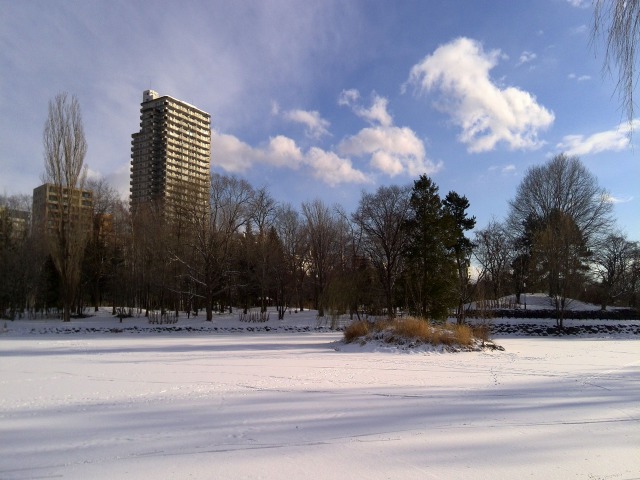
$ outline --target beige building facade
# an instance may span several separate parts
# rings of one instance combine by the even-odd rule
[[[78,227],[78,231],[88,234],[92,231],[93,223],[93,191],[61,187],[48,183],[33,189],[32,220],[33,231],[46,233],[59,232],[60,222],[69,222],[68,228],[74,228]]]
[[[209,197],[211,145],[211,123],[209,114],[187,103],[168,96],[161,96],[153,90],[148,90],[143,93],[140,114],[140,131],[132,135],[130,191],[130,201],[131,209],[134,214],[144,206],[160,208],[163,213],[175,212],[180,207],[207,206]]]

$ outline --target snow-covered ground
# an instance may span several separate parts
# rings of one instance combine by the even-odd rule
[[[485,478],[630,479],[640,477],[640,340],[637,336],[548,338],[496,337],[506,351],[452,353],[379,351],[374,348],[340,348],[341,333],[316,330],[317,321],[311,313],[296,314],[279,323],[273,314],[267,324],[238,323],[237,316],[219,318],[211,325],[198,318],[180,318],[177,325],[151,326],[143,318],[119,320],[104,316],[72,321],[69,326],[53,320],[8,322],[0,338],[0,479],[54,478],[253,479],[414,479]]]

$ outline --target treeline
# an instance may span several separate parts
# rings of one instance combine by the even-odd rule
[[[615,227],[612,198],[607,191],[598,186],[597,180],[584,166],[578,158],[560,154],[543,165],[530,168],[518,187],[515,198],[509,202],[510,212],[504,221],[493,220],[483,229],[475,232],[474,257],[479,267],[477,300],[496,299],[508,294],[516,294],[516,304],[521,304],[521,295],[527,292],[546,292],[549,296],[549,304],[560,327],[566,311],[571,309],[571,300],[576,299],[601,305],[603,311],[610,305],[638,308],[638,292],[640,288],[640,247],[638,242],[631,241]]]
[[[530,169],[510,204],[510,215],[502,222],[495,220],[474,233],[475,218],[469,215],[468,198],[453,191],[441,198],[437,184],[425,175],[406,186],[381,186],[374,192],[363,192],[354,213],[318,200],[303,203],[300,208],[276,202],[266,188],[255,189],[242,179],[213,173],[207,206],[178,205],[170,216],[154,204],[130,214],[128,206],[104,180],[84,185],[94,193],[94,224],[90,235],[83,239],[78,280],[71,289],[73,312],[80,314],[107,304],[116,315],[149,314],[154,311],[171,312],[173,316],[202,315],[212,321],[215,312],[276,307],[281,319],[288,309],[317,309],[319,315],[409,313],[438,320],[453,314],[462,322],[467,306],[477,309],[511,293],[518,299],[522,293],[546,291],[560,324],[572,298],[601,303],[602,307],[614,304],[637,308],[640,248],[614,229],[611,204],[595,180],[578,159],[560,155],[542,166]],[[4,209],[0,210],[0,312],[8,318],[63,308],[60,272],[46,240],[28,229],[17,235],[8,211],[30,207],[28,197],[3,198]]]
[[[73,301],[75,314],[104,305],[112,306],[115,315],[167,310],[178,315],[203,314],[211,321],[214,312],[240,309],[276,307],[281,318],[288,309],[316,308],[319,314],[393,314],[400,309],[431,317],[445,318],[451,306],[463,305],[469,295],[468,268],[472,244],[464,235],[476,222],[467,216],[468,200],[452,191],[441,199],[434,181],[424,175],[411,186],[380,187],[375,193],[363,193],[357,210],[349,215],[340,206],[330,206],[319,200],[303,203],[299,209],[275,201],[266,188],[256,189],[237,177],[212,174],[208,208],[177,204],[172,214],[163,214],[163,207],[153,204],[131,215],[126,205],[105,182],[90,182],[84,187],[93,190],[95,207],[93,234],[86,239],[80,277]],[[21,236],[13,235],[11,221],[2,222],[0,307],[5,316],[62,308],[59,289],[60,279],[47,242],[26,232]]]

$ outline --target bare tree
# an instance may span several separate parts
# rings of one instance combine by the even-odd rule
[[[11,319],[25,308],[29,296],[33,290],[33,282],[36,276],[34,267],[40,259],[32,248],[32,238],[29,234],[29,221],[32,202],[30,197],[25,195],[5,196],[0,195],[0,317],[6,316]]]
[[[308,247],[307,237],[305,231],[303,221],[298,211],[293,208],[290,204],[279,206],[277,213],[276,227],[279,239],[281,240],[284,253],[283,260],[286,262],[291,284],[291,298],[294,305],[302,311],[304,307],[303,294],[303,287],[306,276],[306,259]]]
[[[628,305],[637,309],[640,310],[640,304],[637,302],[640,295],[640,242],[634,242],[631,254],[631,264],[628,278],[629,286]]]
[[[106,180],[102,179],[87,179],[86,188],[93,192],[93,201],[94,209],[92,234],[87,245],[84,262],[85,267],[83,275],[89,285],[91,299],[95,310],[97,312],[103,295],[103,289],[113,263],[113,257],[115,250],[114,212],[120,200],[118,193]]]
[[[63,308],[63,321],[70,321],[71,311],[80,278],[81,263],[89,232],[81,219],[82,195],[76,193],[83,188],[86,175],[84,160],[87,149],[79,103],[75,97],[63,93],[56,96],[54,100],[49,102],[48,115],[44,128],[43,138],[45,171],[44,182],[53,185],[60,203],[60,208],[54,218],[54,224],[46,228],[49,251],[59,275]]]
[[[536,221],[541,222],[557,212],[568,215],[575,224],[583,238],[587,247],[594,245],[598,238],[606,234],[613,223],[613,206],[607,191],[599,186],[596,177],[589,172],[578,158],[559,154],[544,165],[531,167],[518,187],[515,199],[509,202],[510,210],[507,225],[512,236],[516,238],[523,232],[527,222]]]
[[[213,304],[216,297],[232,289],[234,280],[232,256],[234,249],[234,241],[248,223],[251,216],[250,208],[254,192],[251,186],[245,181],[234,177],[212,174],[211,179],[209,209],[193,208],[191,214],[193,233],[188,240],[194,256],[190,259],[177,259],[185,264],[190,279],[199,286],[205,307],[207,320],[213,321]]]
[[[319,199],[309,203],[302,203],[302,212],[306,222],[306,232],[308,237],[310,269],[310,274],[314,289],[314,298],[315,306],[318,311],[318,316],[322,317],[325,313],[325,294],[331,275],[335,269],[338,252],[336,246],[338,223],[337,215]]]
[[[584,166],[577,157],[569,157],[561,153],[544,165],[530,168],[517,190],[516,198],[510,202],[510,213],[508,219],[509,233],[518,246],[526,245],[524,258],[529,266],[526,276],[521,272],[522,278],[531,277],[545,282],[550,296],[556,299],[555,303],[560,315],[565,311],[567,295],[581,291],[576,283],[584,280],[584,262],[590,251],[609,230],[613,223],[612,212],[613,206],[606,191],[598,186],[597,180]]]
[[[533,245],[533,265],[540,269],[540,274],[548,280],[549,296],[556,311],[557,324],[561,329],[563,325],[564,314],[571,302],[580,292],[584,284],[585,274],[588,269],[586,262],[589,252],[585,245],[583,235],[571,216],[559,211],[555,211],[545,221],[543,227],[536,232]]]
[[[606,41],[604,66],[606,71],[610,71],[612,67],[618,69],[618,76],[616,88],[623,108],[626,112],[629,123],[633,120],[635,108],[634,95],[637,77],[636,65],[638,58],[638,53],[636,47],[640,38],[640,0],[594,0],[595,11],[592,32],[592,40],[595,44],[597,39],[601,37]]]
[[[479,277],[488,282],[491,287],[492,299],[497,300],[504,294],[504,283],[508,275],[510,262],[513,255],[511,242],[506,232],[503,224],[495,220],[491,220],[487,226],[483,229],[475,232],[475,244],[474,255],[480,267]]]
[[[255,239],[255,246],[257,282],[259,290],[261,312],[266,312],[268,301],[268,297],[269,285],[272,280],[270,276],[273,271],[276,249],[275,238],[270,233],[274,223],[277,211],[277,203],[270,194],[265,186],[254,192],[250,208],[251,219],[257,229],[257,235]]]
[[[614,301],[629,292],[632,285],[631,277],[633,256],[635,244],[626,239],[625,236],[619,233],[610,233],[603,241],[594,252],[593,260],[595,273],[599,281],[599,285],[602,291],[601,306],[603,310]]]
[[[169,260],[167,230],[164,221],[164,213],[160,202],[152,201],[135,210],[132,220],[132,236],[134,253],[133,264],[136,291],[135,296],[138,309],[145,309],[145,316],[149,316],[151,310],[159,308],[164,309],[165,291],[168,281],[167,277]]]
[[[396,283],[401,274],[403,257],[407,244],[407,234],[405,226],[410,210],[411,187],[382,186],[374,193],[362,193],[358,208],[352,217],[354,222],[361,228],[363,235],[363,247],[377,274],[378,280],[384,293],[385,304],[388,316],[393,316],[395,311],[394,298],[394,292]]]
[[[333,256],[333,263],[330,277],[323,295],[323,306],[328,309],[331,319],[331,328],[337,327],[338,318],[342,315],[348,314],[352,320],[354,314],[359,317],[359,306],[367,303],[365,298],[371,291],[371,285],[364,286],[368,283],[369,271],[365,267],[370,264],[366,261],[361,247],[362,231],[357,224],[349,220],[349,215],[339,206],[335,206],[332,212],[334,216],[333,229],[334,233]]]

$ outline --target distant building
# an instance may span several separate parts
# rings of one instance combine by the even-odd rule
[[[47,183],[35,188],[33,192],[32,225],[34,232],[52,233],[57,232],[59,223],[62,218],[68,218],[71,229],[78,225],[79,231],[89,234],[93,227],[93,192],[89,190],[71,189],[65,187],[61,188],[53,184]]]
[[[134,214],[143,206],[156,206],[166,213],[174,213],[179,206],[190,208],[194,206],[207,206],[209,197],[211,142],[211,123],[209,114],[187,103],[168,96],[159,96],[154,90],[148,90],[143,93],[140,118],[140,131],[132,135],[130,197],[131,210]]]
[[[6,234],[7,234],[10,239],[17,240],[24,239],[27,235],[29,231],[30,212],[11,208],[0,204],[0,238]]]

